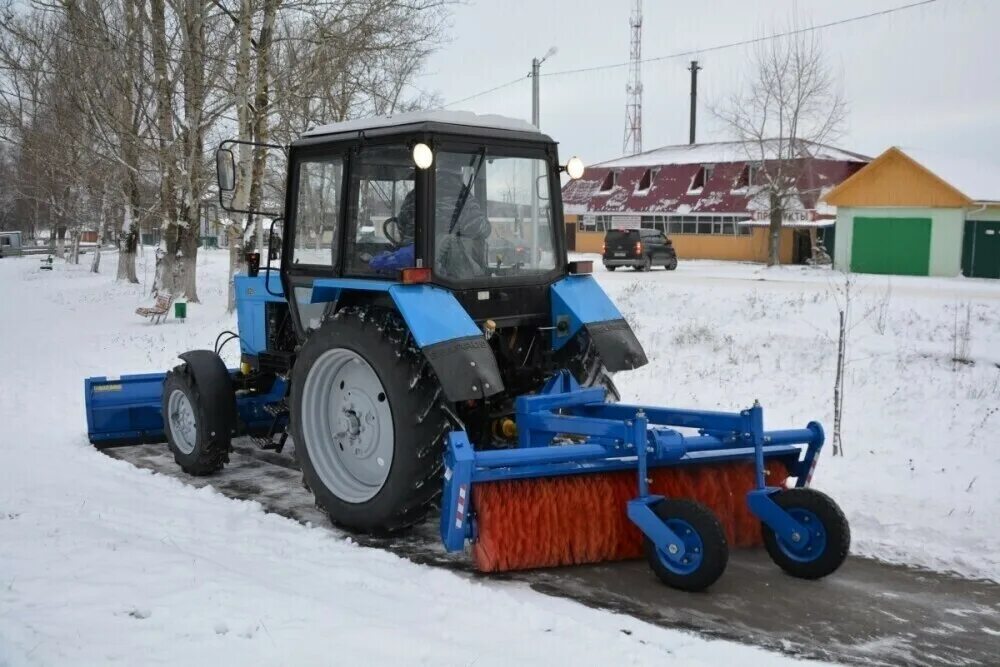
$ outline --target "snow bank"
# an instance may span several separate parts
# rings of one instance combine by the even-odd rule
[[[199,252],[199,290],[205,305],[188,307],[188,322],[150,326],[131,313],[136,306],[149,301],[142,286],[126,286],[58,261],[52,273],[39,271],[37,257],[0,261],[0,456],[0,665],[197,664],[505,665],[510,664],[782,664],[791,660],[748,647],[702,639],[542,595],[498,580],[471,581],[447,571],[415,565],[386,552],[359,547],[327,527],[308,527],[263,511],[258,503],[229,500],[209,488],[197,489],[99,454],[86,442],[82,384],[84,376],[164,369],[175,363],[177,351],[211,345],[217,331],[235,324],[224,312],[226,252]]]

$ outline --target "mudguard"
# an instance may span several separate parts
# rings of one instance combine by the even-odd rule
[[[596,347],[604,365],[610,371],[630,370],[645,365],[648,361],[644,351],[631,328],[617,308],[593,277],[589,275],[571,275],[551,285],[551,302],[553,327],[552,336],[553,349],[559,350],[583,329],[590,337]]]
[[[237,415],[236,398],[230,373],[219,356],[210,350],[193,350],[181,353],[178,357],[185,362],[193,375],[200,401],[205,405],[213,406],[211,410],[204,410],[206,433],[222,432],[234,432],[237,425]],[[167,397],[163,397],[165,402]]]
[[[435,372],[449,401],[458,401],[484,398],[503,391],[504,387],[494,355],[480,329],[450,291],[431,285],[406,285],[389,281],[349,279],[316,279],[313,284],[311,303],[336,301],[343,290],[380,291],[389,295],[406,323],[416,343]]]

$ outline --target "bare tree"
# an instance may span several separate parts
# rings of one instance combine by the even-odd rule
[[[741,143],[749,162],[759,165],[755,182],[750,185],[754,207],[767,212],[769,220],[768,265],[780,264],[779,250],[782,225],[788,211],[801,206],[801,194],[810,181],[808,173],[811,155],[816,145],[835,141],[841,132],[846,113],[846,105],[833,76],[825,61],[820,40],[816,32],[801,32],[792,36],[759,42],[751,59],[752,70],[744,87],[714,112],[729,128],[735,140]]]

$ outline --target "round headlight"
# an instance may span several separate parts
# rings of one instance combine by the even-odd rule
[[[583,162],[579,157],[573,156],[568,161],[566,164],[566,172],[571,179],[578,179],[583,176],[585,167]]]
[[[433,151],[427,144],[421,143],[417,143],[413,149],[412,154],[414,162],[419,169],[428,169],[433,163]]]

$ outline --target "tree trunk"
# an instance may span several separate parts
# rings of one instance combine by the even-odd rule
[[[119,236],[119,253],[116,280],[124,280],[130,283],[138,284],[136,269],[136,255],[140,238],[140,231],[138,223],[135,217],[135,208],[132,203],[138,198],[137,187],[128,194],[123,209],[123,221]]]
[[[174,276],[174,260],[176,256],[178,235],[174,179],[175,165],[172,148],[173,135],[171,87],[168,75],[168,64],[167,41],[164,0],[151,0],[151,30],[156,100],[158,147],[158,160],[160,169],[159,210],[161,217],[161,250],[157,252],[157,265],[153,288],[154,293],[162,290],[175,293]]]
[[[99,273],[101,257],[101,249],[105,239],[105,232],[107,225],[107,206],[106,199],[102,198],[101,208],[95,249],[91,264],[90,271],[93,273]]]
[[[70,263],[79,265],[79,259],[81,236],[81,231],[78,227],[70,230]]]
[[[55,253],[60,259],[65,259],[65,235],[67,230],[65,226],[60,224],[56,226],[55,234],[56,238]]]
[[[241,0],[238,19],[240,37],[236,62],[235,81],[238,137],[241,141],[248,142],[252,140],[249,97],[250,85],[252,14],[251,0]],[[234,276],[245,269],[244,242],[244,234],[249,217],[238,221],[231,220],[225,231],[229,247],[229,269],[227,311],[231,313],[235,310],[235,289]],[[232,206],[238,210],[248,209],[253,155],[250,146],[241,143],[238,149],[237,181]]]
[[[233,222],[226,227],[226,234],[228,235],[229,255],[229,283],[227,309],[230,313],[234,311],[236,306],[235,299],[235,287],[234,276],[246,268],[243,237],[244,237],[244,225],[237,222]]]
[[[767,266],[773,266],[780,265],[780,248],[783,213],[782,203],[780,197],[773,193],[770,196],[769,244]]]

